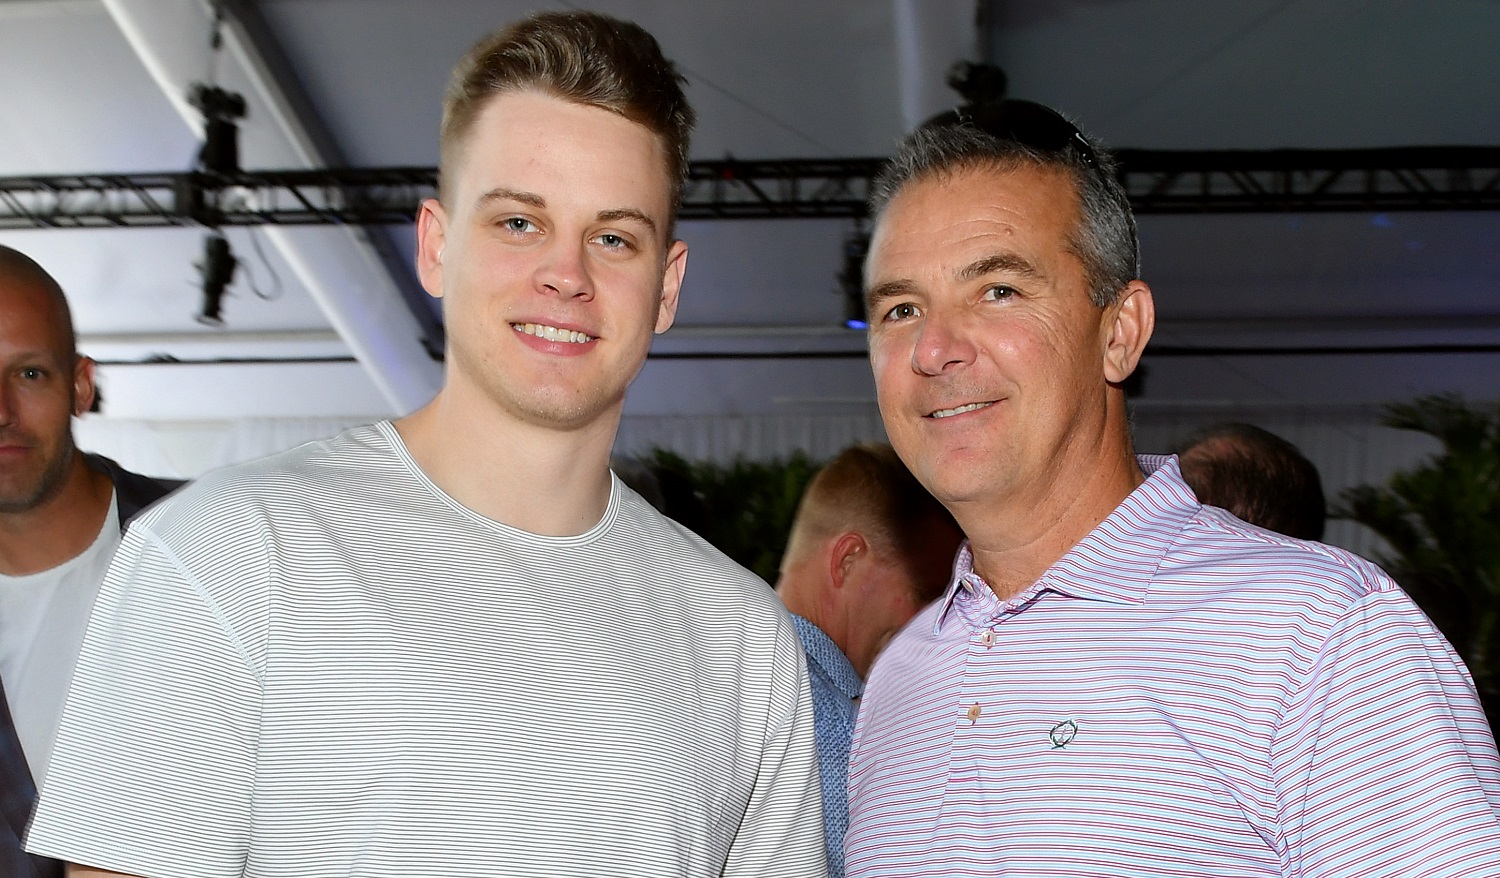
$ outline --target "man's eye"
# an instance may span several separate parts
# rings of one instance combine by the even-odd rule
[[[1008,299],[1014,296],[1016,292],[1013,288],[1003,285],[996,284],[985,288],[983,298],[988,301],[995,301]]]
[[[628,249],[630,245],[629,241],[621,235],[610,233],[599,235],[596,239],[600,244],[609,249]]]
[[[40,380],[45,377],[45,372],[37,368],[26,368],[21,370],[21,377],[26,380],[31,381]]]
[[[886,314],[886,321],[902,320],[917,316],[918,310],[914,304],[908,302],[899,304],[890,309]]]
[[[518,233],[523,233],[535,230],[536,226],[530,221],[523,217],[509,217],[504,220],[502,224],[510,231]]]

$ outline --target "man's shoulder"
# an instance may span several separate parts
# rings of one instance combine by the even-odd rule
[[[1323,543],[1289,537],[1249,524],[1216,507],[1203,507],[1187,523],[1162,562],[1157,577],[1189,579],[1211,587],[1254,590],[1294,597],[1301,596],[1332,604],[1352,604],[1374,593],[1400,592],[1399,586],[1377,565],[1346,550]]]
[[[182,485],[184,481],[150,476],[129,470],[110,458],[100,454],[84,452],[83,457],[88,466],[109,478],[114,488],[119,519],[123,525],[144,509]]]
[[[619,513],[614,531],[615,539],[626,546],[634,546],[639,549],[641,562],[656,564],[660,559],[669,559],[697,569],[708,575],[739,587],[751,588],[757,594],[770,591],[765,582],[696,533],[660,512],[634,492],[627,489],[621,491]]]
[[[312,441],[280,453],[211,471],[193,481],[141,515],[138,521],[142,527],[160,532],[176,529],[210,527],[250,513],[273,517],[279,513],[316,506],[350,510],[359,507],[357,494],[379,490],[381,470],[400,465],[388,439],[376,424],[353,428],[328,439]]]
[[[759,577],[694,532],[658,511],[632,491],[621,491],[620,508],[613,527],[608,551],[617,556],[619,562],[643,570],[650,580],[658,582],[686,606],[714,614],[749,613],[768,621],[773,617],[784,621],[785,634],[796,640],[789,616],[769,585]]]

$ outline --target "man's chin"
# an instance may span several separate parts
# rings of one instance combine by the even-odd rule
[[[73,453],[71,447],[66,454],[59,456],[58,461],[50,465],[40,475],[32,474],[26,478],[0,479],[0,514],[19,514],[29,512],[39,507],[61,490],[67,478],[68,465]]]
[[[12,490],[8,488],[0,488],[0,514],[14,515],[29,512],[42,505],[51,493],[44,484],[43,486],[32,486],[29,490],[23,489]]]
[[[544,395],[520,402],[513,408],[513,412],[534,426],[566,432],[588,429],[605,420],[618,421],[623,398],[606,399],[588,395]]]

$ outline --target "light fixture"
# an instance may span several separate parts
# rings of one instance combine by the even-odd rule
[[[864,290],[864,261],[869,248],[870,238],[862,220],[856,220],[855,228],[843,241],[842,267],[837,277],[843,299],[843,323],[847,328],[861,331],[868,328]]]
[[[195,319],[202,324],[217,327],[225,325],[221,315],[223,298],[229,285],[233,282],[238,263],[226,238],[221,234],[214,232],[204,238],[204,253],[202,261],[195,264],[199,271],[203,297],[202,307]]]
[[[216,174],[227,175],[239,172],[237,129],[236,121],[246,115],[247,105],[243,96],[212,85],[196,83],[190,88],[188,102],[204,115],[204,142],[199,154],[197,165],[198,170]]]

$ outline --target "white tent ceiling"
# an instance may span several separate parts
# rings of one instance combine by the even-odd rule
[[[238,3],[252,27],[231,27],[218,57],[209,50],[210,8],[204,0],[0,0],[0,175],[187,170],[200,138],[181,96],[186,83],[211,76],[251,100],[240,141],[244,168],[435,165],[440,93],[452,62],[484,31],[546,4],[488,0],[264,0]],[[1000,3],[991,50],[1010,76],[1011,94],[1055,105],[1114,147],[1237,149],[1500,144],[1500,3],[1495,0],[1062,0]],[[438,379],[399,291],[413,286],[404,266],[390,271],[358,230],[325,227],[229,230],[243,265],[219,331],[196,324],[201,231],[188,229],[7,231],[0,238],[46,264],[68,288],[85,350],[103,361],[108,416],[186,420],[256,416],[380,416],[414,406]],[[1146,217],[1141,220],[1146,278],[1157,292],[1161,344],[1347,345],[1500,344],[1500,212]],[[909,124],[954,101],[941,82],[949,62],[978,52],[973,0],[764,0],[751,4],[657,0],[604,0],[586,5],[642,22],[686,72],[700,119],[695,158],[883,156]],[[693,253],[678,326],[658,343],[663,354],[752,348],[801,351],[858,350],[863,340],[841,328],[836,279],[847,221],[802,219],[683,223]],[[1143,405],[1243,403],[1316,406],[1363,404],[1447,389],[1494,397],[1500,354],[1173,357],[1149,360]],[[677,415],[871,408],[874,394],[862,360],[660,360],[650,362],[629,399],[628,413]],[[153,353],[183,359],[291,359],[281,364],[125,365]],[[377,231],[409,259],[409,231]]]

